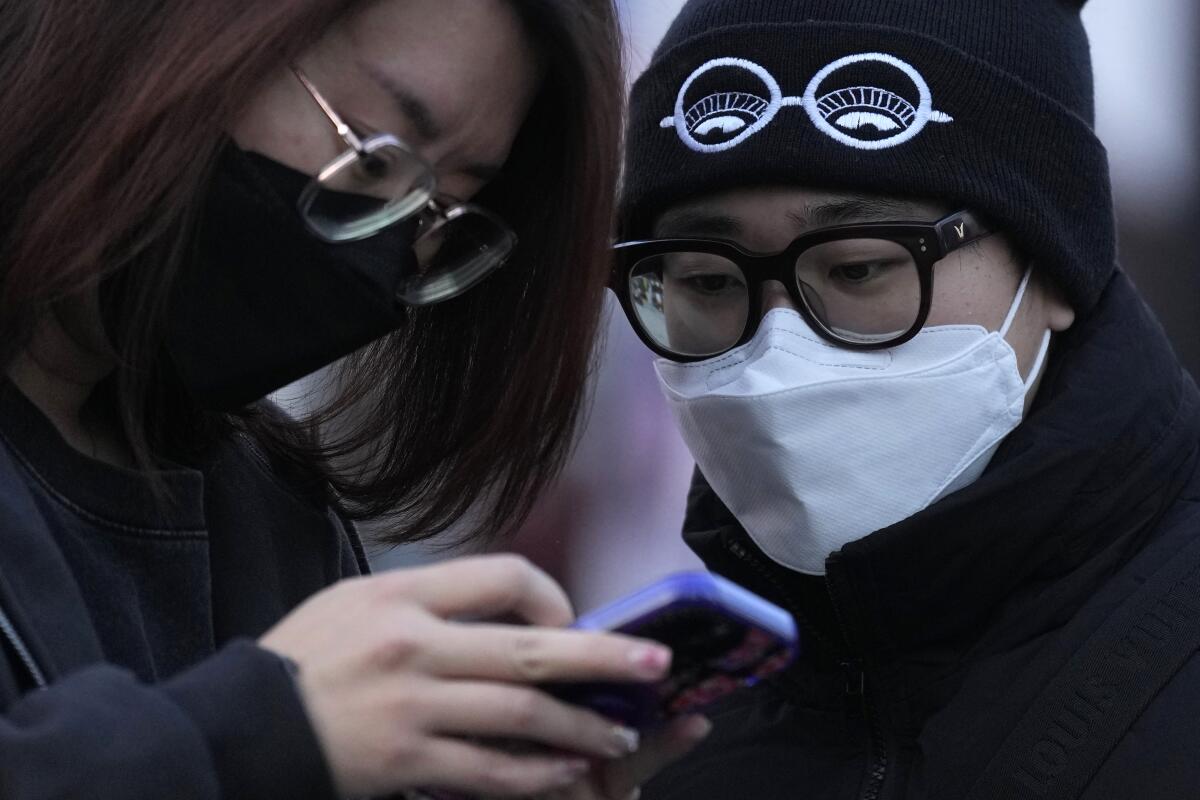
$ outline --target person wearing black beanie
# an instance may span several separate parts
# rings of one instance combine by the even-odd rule
[[[1077,0],[693,0],[685,5],[632,91],[620,228],[612,285],[635,331],[654,353],[661,386],[698,466],[684,527],[685,539],[711,568],[792,611],[801,633],[801,654],[782,676],[725,698],[714,712],[715,731],[701,749],[645,787],[645,798],[797,798],[929,799],[1195,797],[1200,777],[1192,746],[1200,737],[1200,550],[1200,393],[1117,260],[1107,153],[1095,133],[1090,51]]]

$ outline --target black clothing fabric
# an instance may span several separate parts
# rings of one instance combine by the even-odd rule
[[[1005,442],[984,475],[974,484],[902,522],[846,546],[829,559],[825,578],[803,576],[779,567],[762,555],[700,478],[692,490],[684,536],[710,567],[792,610],[802,630],[802,656],[783,678],[732,697],[715,711],[715,733],[698,751],[647,786],[646,798],[802,798],[963,799],[1046,684],[1138,587],[1200,535],[1200,392],[1178,363],[1161,329],[1123,273],[1117,272],[1092,315],[1060,336],[1030,416]],[[1200,739],[1200,658],[1191,657],[1115,746],[1082,795],[1085,800],[1197,797],[1200,776],[1193,748]]]
[[[624,239],[650,237],[654,218],[679,201],[746,186],[790,185],[899,197],[934,198],[987,216],[1053,276],[1077,311],[1089,311],[1107,283],[1116,259],[1115,226],[1106,151],[1094,132],[1094,97],[1089,46],[1077,0],[706,0],[691,0],[683,8],[632,89],[621,216]]]
[[[36,407],[7,382],[0,385],[0,721],[0,796],[10,800],[69,797],[137,798],[334,797],[331,779],[286,663],[252,642],[296,605],[322,587],[367,568],[355,535],[330,510],[295,490],[249,439],[237,437],[219,445],[201,465],[170,468],[157,476],[168,493],[160,498],[148,477],[91,460],[71,448]]]
[[[212,629],[210,564],[203,503],[204,477],[200,471],[180,468],[163,471],[157,476],[171,496],[171,505],[158,508],[150,476],[114,468],[88,458],[68,445],[36,407],[8,383],[0,389],[0,432],[20,460],[26,483],[71,573],[75,576],[107,662],[126,668],[147,683],[168,677],[215,652],[215,636]]]

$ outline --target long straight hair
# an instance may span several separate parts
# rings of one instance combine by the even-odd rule
[[[198,208],[230,124],[268,76],[312,44],[336,19],[371,0],[160,0],[154,4],[109,0],[0,0],[0,244],[0,358],[6,366],[21,351],[44,314],[64,315],[71,299],[101,289],[101,309],[119,366],[109,383],[126,435],[142,468],[150,469],[160,455],[195,456],[227,435],[247,432],[306,490],[357,518],[392,516],[397,522],[382,539],[393,544],[442,533],[476,503],[482,512],[464,534],[472,538],[504,534],[521,522],[540,489],[557,474],[574,439],[601,309],[618,166],[622,84],[618,28],[611,0],[512,0],[547,64],[546,77],[503,172],[476,199],[504,216],[521,240],[507,266],[467,295],[437,306],[410,310],[404,328],[345,360],[337,371],[337,394],[325,410],[304,421],[290,420],[263,402],[234,415],[215,415],[196,406],[175,377],[163,347],[163,322],[172,282],[191,251]]]

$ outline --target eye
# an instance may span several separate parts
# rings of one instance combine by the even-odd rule
[[[836,265],[829,270],[830,278],[836,282],[852,285],[862,285],[882,277],[895,264],[890,262],[878,261],[856,262]]]
[[[715,131],[725,134],[735,133],[748,125],[748,121],[736,116],[721,116],[706,120],[695,128],[694,134],[698,136],[707,136]]]
[[[739,290],[744,288],[742,282],[734,276],[719,274],[702,274],[684,278],[682,282],[691,290],[700,294],[715,295]]]
[[[705,272],[694,275],[679,276],[679,281],[683,289],[692,294],[714,297],[735,294],[739,296],[745,293],[745,285],[737,276],[729,275],[719,272]]]
[[[869,126],[881,132],[887,132],[900,130],[902,126],[892,119],[882,114],[862,111],[854,111],[845,114],[834,120],[834,124],[848,130],[856,130]]]
[[[916,109],[909,101],[892,92],[874,87],[860,86],[835,91],[823,96],[818,102],[818,108],[823,117],[842,129],[870,133],[872,128],[879,134],[889,134],[910,128],[916,118]]]
[[[390,164],[383,158],[374,154],[369,154],[359,158],[357,163],[360,173],[363,177],[378,180],[382,180],[388,176],[390,169]]]
[[[706,96],[690,108],[686,113],[687,126],[693,136],[724,140],[761,120],[768,110],[770,102],[752,93],[738,92],[721,92]]]

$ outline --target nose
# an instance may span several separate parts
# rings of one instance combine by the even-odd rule
[[[783,284],[777,281],[765,281],[763,285],[762,308],[762,313],[765,314],[773,310],[782,308],[797,311],[796,307]]]

